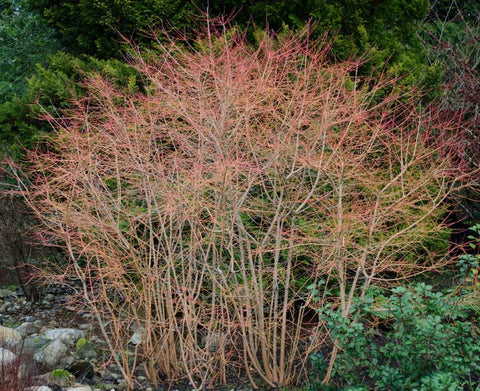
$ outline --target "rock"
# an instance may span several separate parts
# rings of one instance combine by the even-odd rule
[[[96,346],[105,346],[107,345],[105,341],[97,336],[93,335],[90,339],[92,343]]]
[[[12,328],[1,326],[0,327],[0,344],[10,341],[17,342],[22,340],[22,336],[19,332]]]
[[[19,297],[21,298],[17,298],[17,303],[23,307],[28,308],[30,305],[30,303],[28,303],[25,297]]]
[[[60,339],[55,339],[36,352],[33,357],[36,362],[45,366],[49,370],[53,370],[59,368],[64,369],[72,364],[73,364],[74,360],[69,351],[69,347]]]
[[[85,331],[71,328],[58,328],[54,329],[51,329],[44,332],[42,336],[47,339],[54,340],[58,339],[70,347],[74,347],[77,341],[81,338],[85,336]]]
[[[15,314],[21,310],[21,306],[17,303],[13,305],[9,305],[7,309],[7,312],[11,314]]]
[[[142,340],[141,337],[141,333],[139,331],[135,331],[131,337],[129,341],[129,344],[137,345],[141,344]]]
[[[47,294],[44,298],[45,301],[50,302],[54,301],[55,300],[55,296],[53,294],[49,293],[50,294]]]
[[[64,387],[74,385],[75,377],[68,371],[60,369],[57,369],[50,372],[37,376],[34,380],[38,383],[42,383],[47,384],[51,386]]]
[[[39,332],[38,327],[34,324],[30,322],[25,322],[23,323],[14,330],[18,331],[21,335],[21,336],[25,338],[26,337]]]
[[[83,338],[77,342],[77,356],[81,359],[90,360],[95,359],[99,356],[92,342]]]
[[[105,381],[116,381],[120,379],[121,379],[121,375],[114,372],[110,372],[112,373],[106,373],[106,376],[104,377]]]
[[[87,385],[79,385],[77,386],[71,387],[66,389],[66,391],[92,391],[91,387]]]
[[[8,289],[0,289],[0,298],[5,298],[13,296],[16,296],[16,292],[13,291]]]
[[[30,336],[25,338],[23,342],[22,349],[24,351],[33,353],[39,350],[50,342],[50,340],[39,336]]]
[[[114,390],[115,391],[114,386],[113,384],[109,383],[102,383],[100,382],[95,385],[96,388],[93,390],[99,389],[103,391],[112,390]]]
[[[12,351],[0,347],[0,369],[13,363],[14,363],[17,358],[16,353],[15,355]]]
[[[19,292],[9,291],[3,296],[3,290],[0,288],[0,324],[22,324],[16,328],[0,326],[0,383],[2,378],[2,365],[8,365],[16,381],[28,379],[29,388],[20,388],[19,391],[89,391],[111,391],[125,391],[127,384],[119,373],[120,369],[111,363],[104,363],[99,352],[107,347],[106,342],[97,335],[98,329],[93,324],[92,314],[84,310],[80,313],[75,310],[69,319],[70,312],[65,313],[67,297],[65,293],[60,294],[52,290],[43,293],[42,301],[29,302]],[[139,327],[131,327],[131,341],[129,354],[133,354],[135,347],[142,342]],[[152,386],[141,370],[135,372],[142,390]],[[63,377],[53,374],[60,373],[64,370],[71,375]],[[36,376],[40,368],[45,371],[44,375]]]
[[[122,380],[119,380],[117,384],[116,383],[115,387],[118,391],[122,391],[126,389],[127,387],[126,381],[124,379],[120,379]]]

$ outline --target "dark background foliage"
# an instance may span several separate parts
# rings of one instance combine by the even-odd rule
[[[451,39],[454,34],[443,31],[441,36],[427,39],[419,33],[453,15],[452,4],[446,0],[429,4],[428,0],[372,0],[360,2],[352,0],[267,1],[197,0],[186,2],[175,0],[139,0],[135,1],[95,0],[1,0],[0,7],[0,137],[4,144],[18,150],[18,142],[28,146],[45,128],[39,120],[38,103],[48,110],[68,105],[70,91],[81,78],[82,73],[97,70],[124,81],[128,48],[122,36],[146,47],[151,41],[148,37],[151,29],[160,26],[170,30],[188,32],[204,22],[206,11],[213,17],[223,16],[241,28],[280,31],[286,29],[299,29],[311,22],[313,36],[328,34],[334,39],[332,61],[349,59],[365,55],[370,59],[360,71],[366,74],[386,72],[401,77],[405,85],[417,85],[437,91],[443,73],[447,74],[449,65],[439,58],[438,41]],[[477,11],[473,5],[455,9],[456,17],[450,17],[459,28],[466,23],[476,23],[474,17]],[[467,15],[465,20],[459,20],[458,14]],[[458,46],[466,42],[451,42]]]

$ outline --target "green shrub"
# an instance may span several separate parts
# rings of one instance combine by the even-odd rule
[[[469,306],[462,305],[462,297],[451,295],[447,292],[435,292],[432,287],[422,283],[413,286],[393,288],[389,297],[383,295],[379,289],[372,289],[363,301],[356,300],[352,320],[343,318],[336,309],[328,308],[322,310],[320,316],[332,333],[332,337],[338,341],[341,349],[334,366],[333,383],[343,389],[364,385],[380,390],[473,390],[480,379],[480,365],[477,358],[480,352],[478,319],[473,316]],[[319,373],[325,372],[325,362],[319,354],[312,363]],[[311,389],[323,389],[320,385],[314,384]]]

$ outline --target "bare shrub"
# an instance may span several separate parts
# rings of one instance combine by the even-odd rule
[[[35,227],[36,222],[34,217],[22,199],[18,197],[12,197],[2,194],[0,197],[0,267],[2,272],[0,274],[0,284],[7,285],[17,285],[21,287],[28,300],[35,300],[38,296],[38,286],[31,278],[35,275],[34,271],[44,254],[40,249],[39,243],[35,241],[35,236],[30,230]]]
[[[145,93],[126,96],[99,74],[84,81],[89,93],[60,118],[50,118],[56,130],[42,151],[29,154],[31,186],[22,188],[27,200],[44,224],[47,235],[64,243],[69,257],[67,268],[47,271],[47,277],[80,281],[84,303],[96,314],[112,352],[131,387],[135,365],[144,365],[151,380],[188,378],[197,387],[226,380],[227,376],[244,373],[255,387],[259,379],[271,386],[288,385],[305,378],[309,354],[327,341],[329,329],[317,321],[307,322],[306,312],[329,301],[349,318],[353,298],[361,296],[372,283],[389,283],[436,267],[445,260],[428,245],[441,239],[444,228],[439,222],[443,202],[453,187],[464,186],[462,172],[451,164],[450,156],[454,143],[442,144],[442,133],[455,128],[448,123],[437,123],[429,109],[417,110],[414,93],[399,94],[395,80],[376,80],[354,76],[359,63],[326,64],[327,44],[309,42],[307,36],[259,36],[255,47],[248,45],[242,34],[212,30],[189,46],[169,35],[158,40],[156,53],[137,53],[131,62],[145,78]],[[132,363],[126,343],[134,330],[139,330],[142,339]],[[314,294],[306,288],[323,278],[326,291]],[[330,369],[338,351],[333,343]]]
[[[17,347],[8,346],[8,350],[3,346],[0,347],[0,391],[23,391],[28,387],[35,385],[35,377],[41,373],[42,369],[33,359],[33,353],[23,348],[23,343],[19,343]]]
[[[422,26],[421,35],[429,52],[429,62],[441,64],[443,72],[440,86],[443,92],[439,106],[443,110],[442,115],[450,117],[455,116],[461,119],[455,137],[462,139],[462,147],[459,151],[462,159],[467,160],[473,169],[478,169],[480,165],[480,47],[480,31],[479,4],[475,1],[453,1],[434,0],[431,5],[431,9]],[[453,218],[461,230],[460,235],[467,236],[469,227],[480,218],[480,205],[478,201],[479,189],[478,179],[474,191],[470,189],[461,191],[451,200],[454,207]],[[463,220],[463,224],[458,224],[459,220]]]

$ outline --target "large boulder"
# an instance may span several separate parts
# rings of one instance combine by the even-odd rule
[[[19,326],[15,328],[16,331],[20,333],[21,336],[25,338],[26,337],[39,332],[38,328],[34,323],[30,322],[24,322]]]
[[[3,367],[13,364],[17,358],[16,354],[9,350],[4,348],[0,347],[0,369],[3,373]]]
[[[85,338],[81,338],[77,343],[76,348],[76,354],[78,358],[86,360],[93,360],[99,357],[96,349],[93,343]]]
[[[69,347],[72,348],[74,347],[78,340],[86,335],[85,331],[77,329],[69,328],[58,328],[54,329],[50,329],[41,334],[41,337],[51,340],[57,340],[57,339],[61,341]]]
[[[54,339],[35,353],[33,357],[36,362],[44,366],[48,370],[60,369],[64,369],[71,365],[75,360],[71,354],[69,346],[60,339]]]
[[[18,345],[16,344],[22,340],[22,336],[19,332],[12,328],[1,326],[0,327],[0,346],[8,347],[12,347]]]
[[[30,337],[26,337],[22,343],[21,348],[23,352],[35,353],[50,342],[51,342],[51,340],[38,336],[28,336]]]

